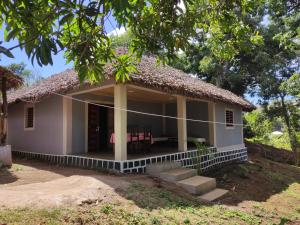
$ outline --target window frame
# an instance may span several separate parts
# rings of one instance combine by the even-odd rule
[[[35,130],[35,106],[32,104],[26,104],[24,107],[24,130],[27,131],[31,131]],[[33,108],[33,119],[32,117],[33,122],[33,126],[31,127],[27,127],[27,121],[28,115],[27,117],[28,110],[29,108]]]
[[[228,129],[234,129],[235,128],[234,121],[234,110],[229,108],[225,108],[225,114],[224,112],[225,116],[225,128]],[[232,123],[227,123],[227,120],[226,115],[227,111],[232,112]],[[231,124],[233,125],[228,125]]]

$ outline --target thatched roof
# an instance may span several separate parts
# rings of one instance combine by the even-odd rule
[[[19,87],[23,82],[23,79],[17,75],[16,75],[10,70],[4,67],[0,66],[0,86],[2,86],[3,77],[4,78],[6,78],[6,90]]]
[[[157,65],[155,57],[144,56],[137,67],[139,73],[131,75],[131,80],[126,82],[133,84],[173,94],[177,94],[186,96],[196,98],[218,102],[222,102],[242,107],[246,111],[250,111],[256,107],[241,97],[238,96],[229,91],[217,87],[213,85],[192,77],[189,75],[181,71],[168,66]],[[90,86],[88,83],[80,84],[78,78],[77,73],[71,69],[52,76],[35,85],[12,92],[8,97],[9,103],[17,102],[21,100],[32,101],[39,101],[43,98],[54,94],[53,92],[62,94],[76,90],[85,86]],[[105,73],[106,79],[110,79],[113,78],[113,72],[111,66],[106,66]]]

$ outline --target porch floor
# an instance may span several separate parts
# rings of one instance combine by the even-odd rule
[[[156,147],[151,147],[150,151],[146,151],[138,150],[140,151],[135,153],[131,152],[128,152],[127,157],[128,161],[129,160],[144,158],[149,157],[162,155],[167,154],[174,153],[178,152],[178,148],[174,146],[175,147],[167,146],[154,146]],[[113,160],[114,160],[114,154],[111,149],[110,151],[102,152],[90,152],[83,154],[79,154],[77,155],[83,156],[100,159]],[[196,148],[190,147],[189,146],[188,150],[191,150]]]

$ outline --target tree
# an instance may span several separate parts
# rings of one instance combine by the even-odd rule
[[[263,38],[260,34],[260,30],[262,26],[261,22],[265,14],[265,6],[261,1],[257,1],[252,5],[251,9],[245,13],[236,12],[235,14],[236,20],[241,22],[245,28],[240,30],[238,26],[233,29],[225,29],[214,34],[218,37],[218,42],[215,42],[211,37],[211,33],[204,30],[198,31],[189,49],[179,56],[179,60],[173,63],[172,65],[187,72],[195,74],[200,78],[205,80],[218,86],[231,91],[238,95],[243,95],[249,87],[255,85],[256,70],[254,73],[254,68],[256,68],[254,59],[261,46],[263,43]],[[249,35],[246,29],[256,31],[256,35],[254,35],[249,38],[245,37],[236,42],[232,42],[232,37],[238,34],[243,37]],[[228,45],[228,48],[224,48],[224,45]],[[215,48],[211,46],[215,44]]]
[[[0,79],[1,91],[2,101],[0,107],[1,112],[0,117],[0,145],[4,145],[6,144],[7,130],[7,114],[8,110],[7,95],[7,90],[19,87],[22,83],[22,78],[14,74],[8,69],[0,66]]]
[[[42,75],[37,74],[32,71],[28,69],[26,69],[26,67],[25,63],[21,62],[23,63],[16,64],[18,63],[13,63],[7,66],[7,70],[8,69],[14,74],[22,78],[23,82],[23,85],[28,86],[32,85],[33,84],[42,80],[44,78],[40,76]]]
[[[116,48],[121,47],[127,48],[130,47],[130,44],[134,38],[133,34],[132,34],[131,30],[127,30],[126,32],[120,35],[113,35],[109,38],[111,38],[112,46],[112,48]]]
[[[247,131],[245,137],[247,138],[251,138],[255,137],[260,138],[264,140],[268,139],[270,134],[273,130],[273,125],[271,121],[268,118],[265,112],[261,109],[257,109],[253,111],[246,113],[244,117],[246,128],[245,126],[245,131]]]
[[[297,74],[292,75],[289,79],[281,84],[280,88],[281,90],[285,90],[288,94],[297,98],[300,98],[300,75],[299,73],[295,73]]]
[[[272,21],[264,35],[266,44],[264,50],[265,56],[260,60],[264,66],[263,69],[264,75],[258,77],[258,95],[262,98],[262,102],[265,106],[265,110],[270,117],[280,117],[284,120],[287,130],[291,147],[295,154],[295,163],[298,164],[298,156],[299,142],[297,139],[297,133],[299,125],[300,113],[298,106],[295,106],[295,101],[290,99],[290,92],[287,85],[290,79],[293,79],[293,74],[299,70],[300,62],[299,56],[295,48],[300,46],[293,44],[293,48],[282,46],[280,40],[274,37],[276,33],[285,29],[283,23],[278,23],[278,21]]]
[[[132,64],[146,51],[156,54],[163,61],[171,60],[176,58],[176,52],[180,49],[184,50],[188,48],[192,39],[199,30],[203,30],[210,36],[208,48],[219,58],[231,59],[245,42],[259,40],[259,34],[249,26],[239,19],[239,15],[252,12],[256,5],[262,2],[255,0],[246,1],[196,0],[192,1],[182,0],[171,1],[143,0],[114,1],[94,0],[54,0],[50,1],[38,0],[1,0],[0,5],[0,26],[4,24],[5,38],[7,42],[16,38],[19,42],[16,46],[5,47],[0,45],[0,52],[12,58],[12,50],[19,47],[24,49],[33,62],[35,61],[40,65],[52,64],[52,55],[64,50],[68,61],[73,61],[81,82],[88,77],[91,82],[100,81],[103,77],[104,65],[108,62],[112,63],[116,76],[123,80],[133,71]],[[115,53],[112,47],[111,40],[106,31],[105,25],[113,16],[116,21],[118,27],[124,26],[132,31],[134,38],[130,44],[130,51],[127,56],[120,56]],[[232,34],[226,42],[222,41],[228,32]]]

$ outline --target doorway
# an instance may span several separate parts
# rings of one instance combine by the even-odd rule
[[[88,107],[88,152],[106,152],[110,151],[109,140],[110,136],[113,131],[114,125],[113,126],[114,119],[113,115],[114,115],[113,109],[111,109],[106,107],[89,104]]]

